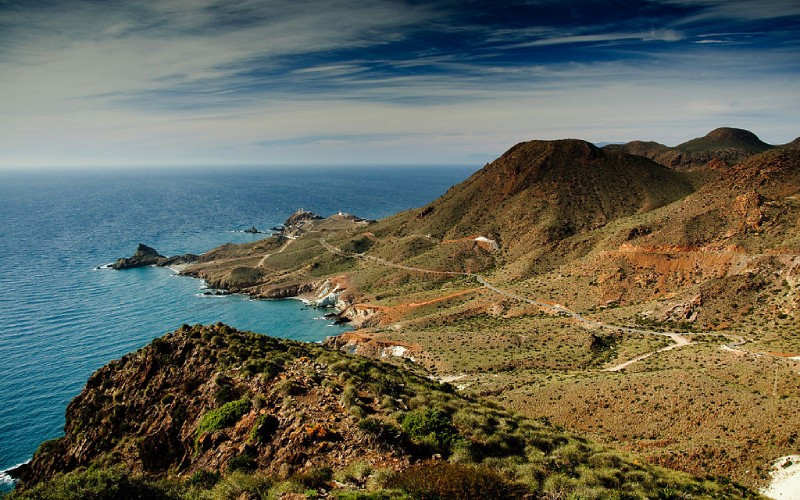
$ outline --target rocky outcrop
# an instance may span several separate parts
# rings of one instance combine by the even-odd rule
[[[109,266],[113,269],[120,270],[134,268],[152,266],[166,267],[187,264],[198,260],[199,256],[192,254],[188,254],[170,257],[166,257],[157,252],[155,249],[146,245],[139,243],[135,252],[131,257],[119,259]]]
[[[764,219],[764,215],[761,206],[764,201],[763,197],[754,191],[750,191],[736,197],[735,202],[735,208],[738,214],[742,219],[742,225],[745,230],[758,230]]]
[[[291,236],[296,236],[302,233],[308,224],[314,221],[319,221],[324,219],[323,217],[310,211],[301,210],[297,211],[286,219],[283,224],[281,232],[283,234]]]
[[[119,270],[140,267],[144,267],[154,265],[158,265],[166,260],[168,258],[158,253],[154,248],[139,243],[135,252],[131,257],[125,258],[120,258],[111,265],[111,268]]]
[[[220,324],[209,327],[184,327],[100,369],[90,377],[83,391],[67,407],[64,437],[45,443],[22,475],[23,486],[35,484],[58,473],[90,466],[110,456],[131,471],[150,475],[176,472],[183,477],[199,470],[226,470],[232,462],[280,476],[321,465],[343,467],[359,459],[395,466],[409,463],[410,456],[399,447],[371,437],[356,425],[358,421],[341,402],[330,363],[316,360],[324,351],[319,347],[242,332]],[[374,399],[357,396],[346,403],[371,407]]]

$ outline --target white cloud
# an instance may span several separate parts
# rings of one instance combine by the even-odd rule
[[[676,144],[723,124],[752,129],[767,141],[786,142],[797,136],[796,117],[800,111],[800,80],[785,72],[786,63],[797,56],[790,51],[752,52],[738,50],[734,57],[719,58],[710,45],[670,54],[605,62],[539,62],[503,64],[501,52],[485,53],[485,59],[458,58],[458,54],[434,53],[418,58],[370,60],[332,60],[307,56],[323,49],[371,47],[389,40],[403,40],[402,28],[435,19],[435,11],[406,8],[396,3],[344,0],[322,10],[306,2],[279,3],[244,0],[222,4],[223,13],[208,10],[221,4],[209,1],[173,0],[161,2],[134,2],[93,12],[80,2],[56,12],[11,13],[0,20],[0,167],[20,165],[230,164],[235,163],[362,163],[451,162],[472,154],[499,153],[515,142],[535,138],[581,137],[593,141],[614,141],[641,138]],[[638,40],[673,41],[684,35],[676,31],[563,35],[537,28],[526,33],[541,45]],[[247,22],[233,28],[218,19],[245,11]],[[323,94],[302,85],[320,82],[329,86]],[[253,68],[266,72],[266,76],[247,77],[240,72]],[[372,72],[370,64],[390,67],[396,71]],[[497,39],[519,40],[509,31]],[[744,60],[750,71],[739,71]]]
[[[514,44],[510,46],[515,48],[545,46],[581,43],[596,43],[637,40],[638,41],[659,41],[674,42],[679,41],[685,38],[684,34],[678,31],[669,29],[663,29],[640,32],[632,32],[628,33],[620,32],[558,36]]]

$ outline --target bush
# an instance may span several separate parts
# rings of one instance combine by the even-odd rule
[[[227,476],[216,485],[209,496],[211,498],[218,499],[251,498],[264,498],[267,492],[274,484],[272,480],[266,477],[255,474],[247,474],[237,471]]]
[[[65,437],[60,437],[53,439],[47,440],[41,443],[35,452],[34,457],[49,453],[57,449],[62,442]]]
[[[451,498],[468,499],[516,499],[522,497],[529,491],[521,485],[512,482],[490,469],[472,466],[466,466],[440,462],[440,463],[412,467],[395,475],[389,482],[390,486],[404,490],[417,498],[436,498],[447,499]]]
[[[240,396],[240,391],[237,390],[230,378],[224,375],[220,374],[215,379],[216,388],[215,393],[215,400],[219,405],[233,401]]]
[[[195,472],[187,481],[187,485],[198,487],[202,489],[209,489],[216,485],[219,481],[221,476],[218,471],[211,471],[204,469],[202,469]]]
[[[372,472],[372,469],[370,465],[364,462],[354,462],[346,468],[335,472],[334,479],[342,483],[351,483],[360,484],[366,481]]]
[[[427,447],[435,452],[446,453],[459,436],[452,424],[449,416],[444,411],[434,408],[428,407],[405,414],[402,423],[402,430],[416,443]]]
[[[240,471],[245,472],[252,472],[257,468],[256,457],[246,451],[245,452],[235,457],[228,462],[227,470],[230,472]]]
[[[330,481],[333,475],[332,469],[329,467],[316,467],[318,468],[313,468],[304,473],[296,475],[291,478],[291,481],[306,488],[315,489],[326,487],[328,482]]]
[[[304,389],[302,385],[296,381],[287,379],[280,382],[276,385],[275,390],[280,394],[284,396],[289,396],[302,394]]]
[[[218,409],[208,411],[203,416],[197,429],[196,434],[198,437],[205,433],[222,429],[230,426],[234,424],[245,414],[250,410],[250,401],[246,399],[239,400],[227,403]]]
[[[163,484],[149,482],[142,478],[128,475],[120,469],[89,469],[56,476],[52,480],[40,483],[23,493],[11,495],[10,499],[63,500],[82,500],[87,499],[102,500],[109,499],[130,500],[146,498],[156,500],[176,498],[176,494]]]
[[[250,441],[258,443],[265,443],[270,440],[279,427],[279,421],[275,416],[268,414],[261,414],[256,420],[250,432]]]

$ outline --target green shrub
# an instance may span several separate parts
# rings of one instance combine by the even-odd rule
[[[270,478],[256,474],[247,474],[240,471],[236,471],[228,475],[217,484],[210,493],[209,497],[215,499],[235,499],[243,497],[246,498],[266,498],[266,494],[274,483]]]
[[[302,393],[304,388],[301,384],[293,380],[287,379],[282,381],[277,384],[275,390],[280,394],[284,396],[288,396],[297,395]]]
[[[236,401],[230,402],[217,409],[206,412],[203,416],[197,429],[196,434],[198,437],[205,433],[222,429],[230,426],[234,424],[245,414],[250,410],[250,401],[246,399],[241,399]]]
[[[257,467],[256,457],[249,452],[246,451],[235,457],[228,462],[227,468],[228,472],[242,471],[243,472],[253,472]]]
[[[41,443],[35,452],[34,457],[44,454],[50,453],[58,447],[64,438],[65,437],[61,437],[53,439],[47,440]]]
[[[100,500],[113,499],[126,500],[151,499],[156,500],[177,498],[177,493],[170,490],[166,483],[157,483],[149,482],[140,477],[131,476],[120,469],[88,469],[65,474],[61,474],[48,481],[40,483],[25,492],[11,495],[11,499],[52,500],[80,500],[89,499]]]
[[[334,479],[342,483],[353,483],[360,484],[366,481],[372,472],[372,469],[370,465],[364,462],[355,462],[346,468],[338,471],[333,475]]]
[[[446,453],[459,436],[452,424],[450,418],[443,410],[427,407],[406,414],[402,422],[402,429],[414,442],[429,448],[435,452]]]
[[[209,489],[216,485],[219,481],[221,476],[218,471],[211,471],[204,469],[202,469],[195,472],[187,481],[187,485],[198,487],[202,489]]]
[[[328,482],[332,479],[333,475],[332,469],[329,467],[317,467],[311,469],[304,473],[294,475],[294,476],[289,480],[306,488],[315,489],[326,487]]]
[[[215,382],[216,387],[215,394],[215,401],[219,404],[224,404],[233,401],[241,396],[240,391],[236,389],[231,378],[221,374],[216,377]]]

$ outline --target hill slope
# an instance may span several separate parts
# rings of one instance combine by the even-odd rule
[[[679,174],[638,156],[599,149],[587,142],[578,140],[534,141],[517,144],[497,159],[422,209],[401,214],[384,221],[375,229],[375,233],[430,234],[435,238],[452,239],[481,235],[494,239],[504,251],[501,258],[507,263],[527,254],[535,249],[584,231],[600,227],[617,218],[649,211],[688,195],[692,190],[691,185]]]
[[[637,460],[536,421],[524,419],[453,394],[452,389],[397,368],[308,345],[235,330],[221,324],[211,327],[184,327],[99,370],[89,380],[84,391],[68,406],[64,437],[41,445],[14,498],[57,498],[85,496],[95,488],[108,495],[119,481],[147,492],[147,497],[196,498],[200,495],[235,498],[241,493],[276,496],[280,493],[337,490],[393,488],[376,499],[414,496],[456,498],[511,498],[574,495],[597,498],[621,492],[630,498],[691,494],[694,498],[735,498],[753,496],[747,489],[640,464]],[[126,472],[102,470],[110,465],[123,466]],[[244,480],[241,472],[256,475]]]

